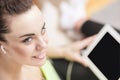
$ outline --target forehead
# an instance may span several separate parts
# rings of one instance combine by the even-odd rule
[[[43,24],[44,24],[44,20],[42,15],[40,11],[36,6],[32,6],[32,8],[27,11],[26,12],[19,15],[14,16],[9,19],[10,21],[9,28],[10,26],[11,32],[10,34],[15,35],[20,35],[28,33],[32,31],[35,31],[41,28],[42,28]]]

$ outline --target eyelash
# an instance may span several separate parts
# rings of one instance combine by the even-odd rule
[[[41,34],[44,35],[46,31],[46,27],[43,27],[41,31]]]
[[[29,37],[25,39],[21,42],[25,43],[29,43],[32,39],[32,37]]]
[[[30,37],[28,37],[21,42],[25,43],[28,43],[34,38]],[[46,32],[46,27],[44,26],[41,31],[41,33],[43,36]],[[44,23],[44,25],[45,25],[45,24]]]

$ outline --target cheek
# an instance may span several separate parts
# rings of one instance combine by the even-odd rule
[[[22,57],[28,57],[33,55],[34,47],[32,46],[13,46],[13,49],[16,55],[18,55]]]
[[[48,37],[47,32],[44,36],[44,40],[48,45]]]
[[[25,48],[18,47],[14,47],[15,52],[19,55],[23,56],[27,56],[27,53],[26,55],[27,51],[26,52]]]

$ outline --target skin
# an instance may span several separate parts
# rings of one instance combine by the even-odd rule
[[[55,48],[57,47],[52,48],[52,47],[48,49],[47,46],[48,41],[47,38],[47,34],[45,33],[44,26],[45,23],[41,13],[39,9],[35,6],[31,6],[33,7],[26,12],[20,15],[8,16],[9,26],[11,30],[11,32],[7,34],[4,35],[7,41],[7,43],[5,42],[1,42],[0,40],[0,45],[4,46],[4,48],[6,52],[6,55],[0,48],[0,79],[3,80],[40,80],[42,79],[42,75],[40,71],[40,66],[41,66],[45,63],[46,59],[46,49],[48,53],[47,53],[49,57],[54,58],[64,58],[71,61],[76,61],[80,63],[85,64],[82,59],[81,56],[77,56],[79,55],[79,51],[81,50],[89,44],[94,39],[93,37],[86,39],[82,41],[79,41],[67,46],[65,46],[61,48]],[[76,49],[76,47],[79,47],[79,50],[78,48]],[[76,50],[74,50],[75,48]],[[74,53],[74,57],[73,55]]]
[[[0,79],[5,80],[41,80],[40,72],[39,67],[45,63],[46,59],[46,52],[48,40],[47,42],[47,36],[44,28],[45,24],[44,20],[40,11],[36,6],[31,6],[33,7],[24,13],[19,15],[11,16],[9,16],[9,26],[11,30],[11,32],[7,34],[5,34],[5,37],[7,41],[7,43],[3,42],[0,42],[0,45],[3,45],[6,52],[6,55],[1,49],[0,51],[1,55],[0,56],[0,64],[3,64],[1,65],[0,66]],[[33,72],[31,74],[31,71],[35,71]]]
[[[81,51],[89,45],[91,44],[89,43],[93,43],[91,42],[95,39],[96,35],[89,37],[79,41],[76,41],[70,44],[63,46],[56,47],[52,46],[54,47],[49,47],[47,51],[48,52],[47,55],[51,58],[63,58],[69,61],[71,61],[79,63],[85,66],[86,67],[88,67],[88,63],[86,62],[85,58],[80,55]]]
[[[69,44],[62,46],[54,46],[50,45],[47,49],[47,56],[50,58],[63,58],[69,61],[74,61],[79,63],[85,66],[88,66],[88,63],[86,63],[85,59],[80,55],[81,51],[85,48],[93,41],[96,36],[95,35],[90,37],[89,37],[82,40],[73,42],[70,44]],[[77,31],[81,28],[80,27],[84,22],[85,21],[89,18],[85,18],[83,19],[81,21],[81,19],[77,22],[75,26],[75,30]],[[37,6],[42,8],[42,6],[39,6],[43,4],[39,3],[39,0],[33,0],[36,5]]]

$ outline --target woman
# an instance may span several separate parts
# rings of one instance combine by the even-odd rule
[[[0,43],[0,79],[3,80],[43,80],[43,77],[40,71],[39,66],[43,65],[45,63],[46,59],[46,52],[48,40],[47,42],[47,36],[45,30],[45,24],[44,20],[40,11],[34,4],[32,1],[33,0],[1,0],[0,3]]]
[[[48,40],[47,39],[47,35],[45,29],[45,22],[40,10],[39,9],[34,3],[32,0],[0,0],[0,80],[44,80],[45,76],[44,78],[45,75],[43,75],[41,70],[40,69],[41,66],[45,63],[46,59],[46,53]],[[60,55],[56,55],[53,50],[53,53],[49,53],[47,54],[51,57],[60,58],[65,58],[67,59],[69,57],[64,57],[64,54]],[[85,43],[83,47],[88,45],[93,39],[94,38],[89,38],[83,42],[85,42]],[[82,59],[80,62],[82,63]],[[77,59],[76,60],[77,62]]]
[[[95,76],[89,69],[90,68],[87,68],[83,66],[80,64],[78,64],[81,62],[79,61],[84,62],[79,59],[81,59],[79,53],[81,52],[79,51],[80,49],[81,44],[82,46],[83,47],[82,42],[83,44],[85,42],[81,41],[82,43],[78,42],[80,43],[74,44],[72,44],[68,45],[65,49],[65,46],[62,46],[62,49],[60,46],[53,48],[55,47],[50,47],[53,49],[48,48],[53,51],[50,53],[55,53],[57,55],[61,53],[64,53],[64,55],[65,59],[68,59],[66,60],[62,59],[57,59],[51,60],[54,62],[52,62],[56,70],[60,76],[62,80],[98,80]],[[82,25],[84,26],[80,26],[80,25],[79,23],[78,28],[81,27],[81,29],[79,29],[75,32],[79,31],[77,32],[81,31],[82,34],[84,34],[84,37],[87,37],[97,33],[102,27],[104,25],[102,24],[91,21],[87,21]],[[51,14],[57,13],[53,10],[53,7],[52,10],[50,4],[48,4],[48,2],[44,5],[46,5],[43,9],[43,13],[46,12],[47,17],[46,18],[52,18],[52,20],[53,20],[54,16],[53,18],[54,15]],[[75,61],[79,62],[79,63],[71,62],[69,60]],[[50,26],[50,28],[55,28],[54,26]],[[53,21],[52,22],[56,21],[57,23],[56,17],[54,21]],[[50,24],[52,24],[51,21],[51,19],[50,20]],[[56,31],[55,32],[53,31],[55,35]],[[46,6],[48,7],[46,10]],[[48,34],[50,35],[53,33]],[[48,22],[47,26],[49,24]],[[62,37],[60,36],[59,36],[60,38]],[[65,18],[68,19],[70,18]],[[67,53],[67,56],[65,56],[66,55]],[[55,0],[54,2],[56,2]],[[37,3],[39,3],[38,1]],[[50,11],[50,15],[49,13]],[[55,30],[57,30],[56,28]],[[56,39],[58,39],[57,37]],[[45,10],[44,9],[45,7]],[[68,14],[69,16],[69,13]],[[48,17],[49,16],[51,17]],[[53,40],[54,42],[54,39]],[[65,51],[62,51],[63,50]]]

